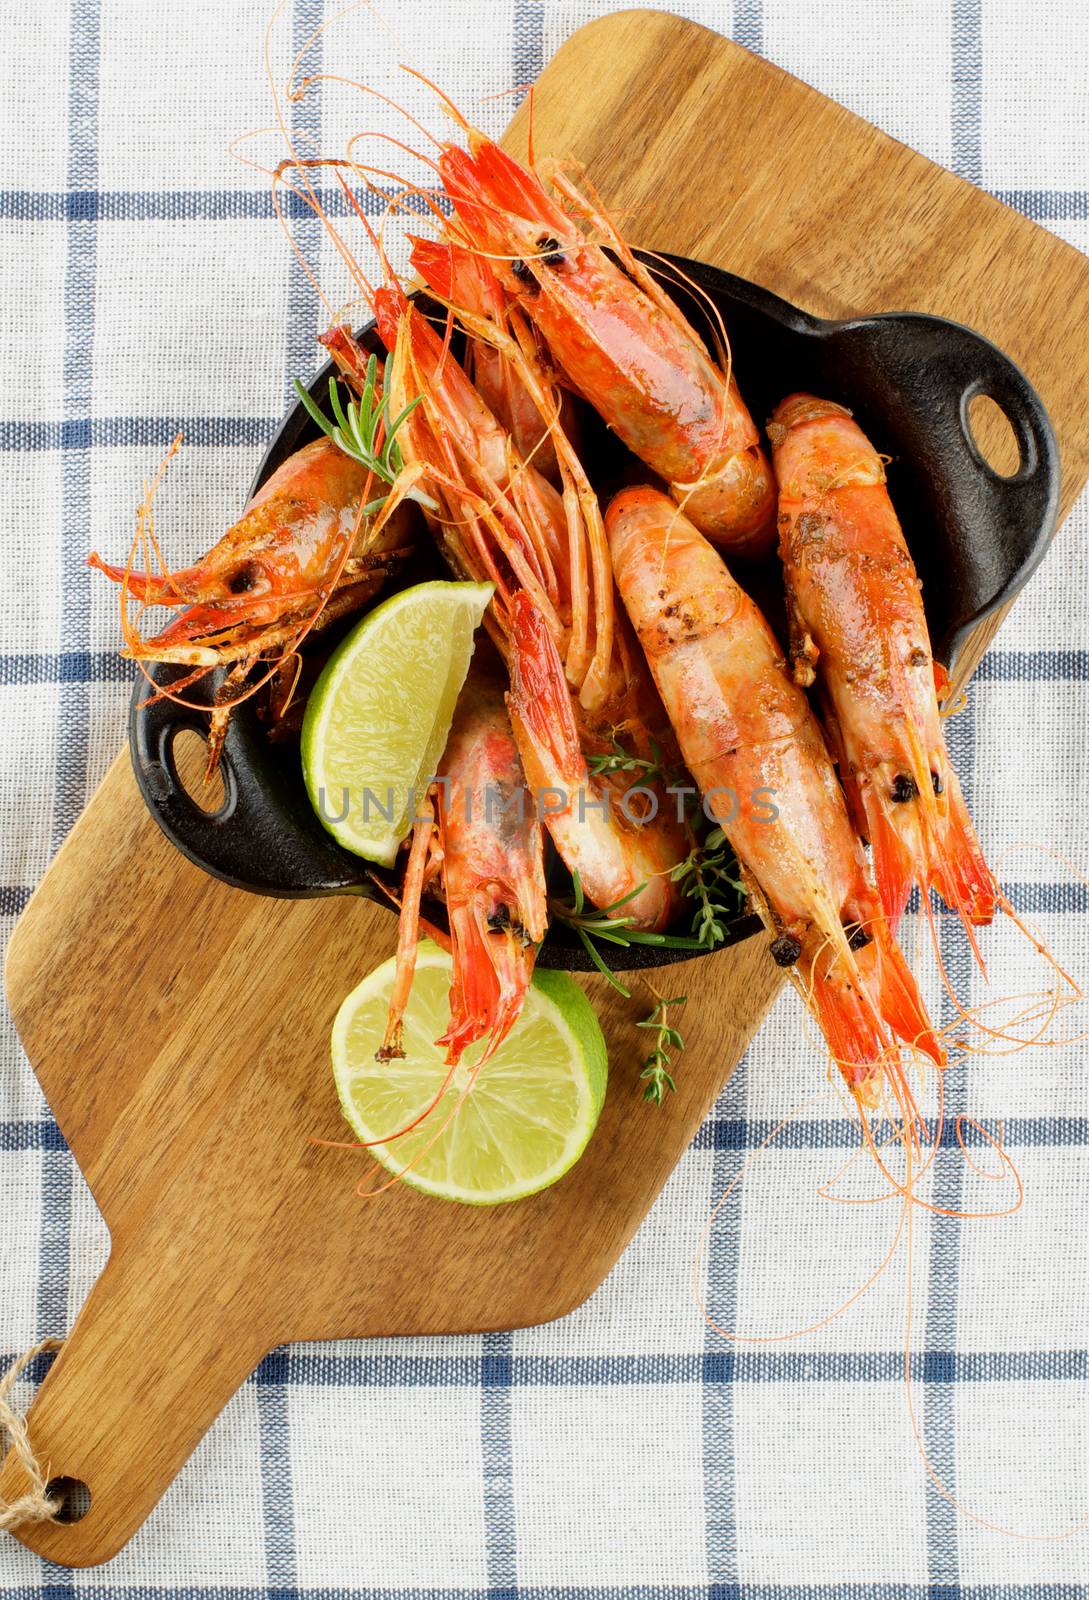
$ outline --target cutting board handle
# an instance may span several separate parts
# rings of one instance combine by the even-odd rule
[[[215,1271],[214,1264],[194,1276],[191,1255],[181,1273],[182,1258],[158,1260],[130,1244],[110,1258],[30,1409],[27,1420],[31,1448],[49,1479],[68,1478],[86,1485],[91,1504],[79,1521],[23,1525],[14,1535],[41,1556],[74,1568],[97,1564],[115,1555],[145,1519],[218,1413],[276,1340],[254,1325],[252,1302],[230,1294],[234,1273]],[[10,1452],[0,1471],[0,1496],[11,1501],[28,1486],[21,1463]],[[222,1297],[194,1296],[193,1281],[222,1286]]]

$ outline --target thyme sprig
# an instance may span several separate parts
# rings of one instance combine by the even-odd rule
[[[744,892],[743,886],[730,870],[737,864],[722,829],[715,826],[702,841],[695,841],[686,859],[673,869],[670,880],[682,885],[684,895],[695,900],[692,919],[692,931],[698,947],[712,949],[726,938],[728,921],[738,911]]]
[[[363,388],[358,399],[349,398],[346,404],[342,402],[339,382],[332,376],[327,384],[332,418],[326,415],[299,379],[295,380],[296,393],[311,419],[341,450],[386,484],[392,486],[404,469],[404,461],[397,435],[407,418],[424,397],[419,395],[409,402],[393,420],[389,418],[388,401],[392,358],[387,357],[383,370],[383,380],[379,390],[377,357],[372,353],[367,363]],[[436,503],[421,491],[410,488],[407,495],[435,510]],[[380,509],[387,496],[382,496],[364,506],[364,514],[368,515]]]
[[[647,782],[662,776],[661,749],[652,737],[647,738],[652,756],[648,759],[639,757],[625,748],[617,737],[615,729],[610,741],[611,747],[610,751],[589,756],[587,763],[589,772],[594,776],[609,775],[622,772],[639,772]]]
[[[655,1037],[654,1047],[643,1063],[639,1079],[645,1084],[643,1099],[650,1104],[661,1105],[667,1091],[676,1091],[676,1085],[670,1069],[673,1065],[670,1053],[684,1051],[684,1041],[680,1032],[669,1020],[669,1007],[682,1008],[687,1002],[687,996],[663,997],[649,984],[656,1003],[649,1016],[636,1023],[637,1027],[654,1031]]]
[[[642,892],[646,885],[642,884],[604,908],[588,908],[578,872],[572,874],[573,895],[571,901],[552,899],[549,904],[552,917],[573,930],[594,965],[621,996],[631,999],[631,993],[607,964],[596,941],[626,948],[635,945],[652,945],[657,947],[696,950],[704,947],[697,938],[653,932],[634,927],[634,917],[615,914]]]

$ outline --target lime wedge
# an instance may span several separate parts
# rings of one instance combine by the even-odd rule
[[[565,974],[543,970],[535,975],[518,1023],[461,1098],[484,1047],[483,1041],[466,1051],[446,1092],[417,1129],[371,1148],[376,1159],[412,1187],[445,1199],[480,1205],[520,1200],[556,1182],[579,1159],[595,1127],[605,1096],[607,1068],[606,1044],[595,1013],[580,987]],[[359,1140],[369,1143],[406,1127],[433,1102],[448,1074],[443,1052],[432,1042],[443,1034],[449,1018],[450,956],[426,939],[419,946],[415,979],[405,1022],[406,1059],[377,1062],[374,1053],[382,1041],[395,964],[392,958],[369,975],[343,1002],[334,1025],[331,1045],[334,1076],[345,1116]]]
[[[474,646],[473,639],[493,590],[490,584],[430,582],[403,590],[372,610],[341,643],[325,667],[309,698],[302,731],[302,762],[307,791],[320,820],[341,846],[374,862],[390,866],[409,830],[418,796],[442,754]]]

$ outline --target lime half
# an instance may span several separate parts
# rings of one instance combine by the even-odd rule
[[[323,824],[344,848],[389,867],[409,830],[417,798],[441,757],[473,650],[474,635],[493,591],[490,584],[431,582],[406,589],[380,604],[343,640],[326,665],[309,698],[302,733],[303,772],[310,800]]]
[[[484,1047],[483,1041],[466,1051],[441,1099],[414,1131],[371,1148],[376,1159],[412,1187],[442,1198],[480,1205],[520,1200],[556,1182],[579,1159],[595,1127],[606,1094],[607,1050],[597,1017],[582,990],[567,975],[549,971],[535,974],[521,1015],[512,1032],[465,1092]],[[407,1126],[435,1100],[448,1073],[443,1051],[433,1042],[444,1033],[449,1019],[450,957],[429,940],[419,945],[415,980],[404,1024],[405,1059],[377,1062],[374,1053],[382,1041],[395,966],[392,958],[369,975],[342,1003],[332,1034],[332,1066],[344,1114],[359,1140],[370,1143]]]

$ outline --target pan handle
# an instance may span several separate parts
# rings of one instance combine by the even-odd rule
[[[207,739],[209,716],[220,674],[212,674],[187,686],[184,697],[198,709],[163,697],[148,703],[153,690],[141,676],[135,687],[130,710],[130,749],[136,780],[150,812],[164,833],[191,862],[235,887],[280,897],[301,898],[346,891],[374,896],[364,863],[340,849],[321,825],[309,804],[295,752],[270,745],[251,705],[245,702],[231,716],[221,758],[225,800],[217,811],[206,811],[189,795],[180,777],[173,747],[179,734],[188,729]],[[168,687],[185,669],[153,664],[149,673],[156,687]]]
[[[1059,464],[1057,447],[1050,420],[1038,394],[1020,369],[992,343],[969,329],[958,329],[962,349],[949,352],[965,376],[960,401],[961,432],[968,452],[999,493],[1011,495],[1016,503],[1037,507],[1042,514],[1057,497]],[[986,460],[975,439],[970,418],[970,403],[980,395],[990,398],[1006,417],[1014,434],[1020,457],[1018,468],[1010,475],[1002,475]]]
[[[977,614],[966,628],[1008,600],[1024,585],[1046,550],[1056,527],[1061,473],[1058,448],[1051,422],[1038,394],[1021,369],[990,340],[963,325],[939,322],[940,337],[930,342],[929,355],[943,367],[947,381],[942,387],[954,414],[945,418],[945,437],[951,453],[961,458],[966,506],[976,533]],[[970,405],[980,395],[990,398],[1007,419],[1017,444],[1020,460],[1015,472],[1004,476],[984,457],[973,433]]]
[[[970,633],[986,615],[1009,601],[1026,582],[1047,549],[1056,525],[1060,479],[1058,447],[1048,415],[1038,394],[1020,369],[990,340],[963,325],[929,315],[910,312],[885,314],[848,324],[832,325],[831,332],[854,371],[861,397],[878,420],[888,412],[888,394],[897,396],[896,416],[901,449],[914,465],[916,479],[926,487],[915,517],[924,557],[930,555],[928,578],[939,621],[931,627],[935,656],[950,666]],[[1016,439],[1020,460],[1015,472],[1005,477],[988,463],[973,436],[969,407],[976,396],[987,395],[1005,415]],[[926,521],[942,527],[941,541],[935,541]]]

